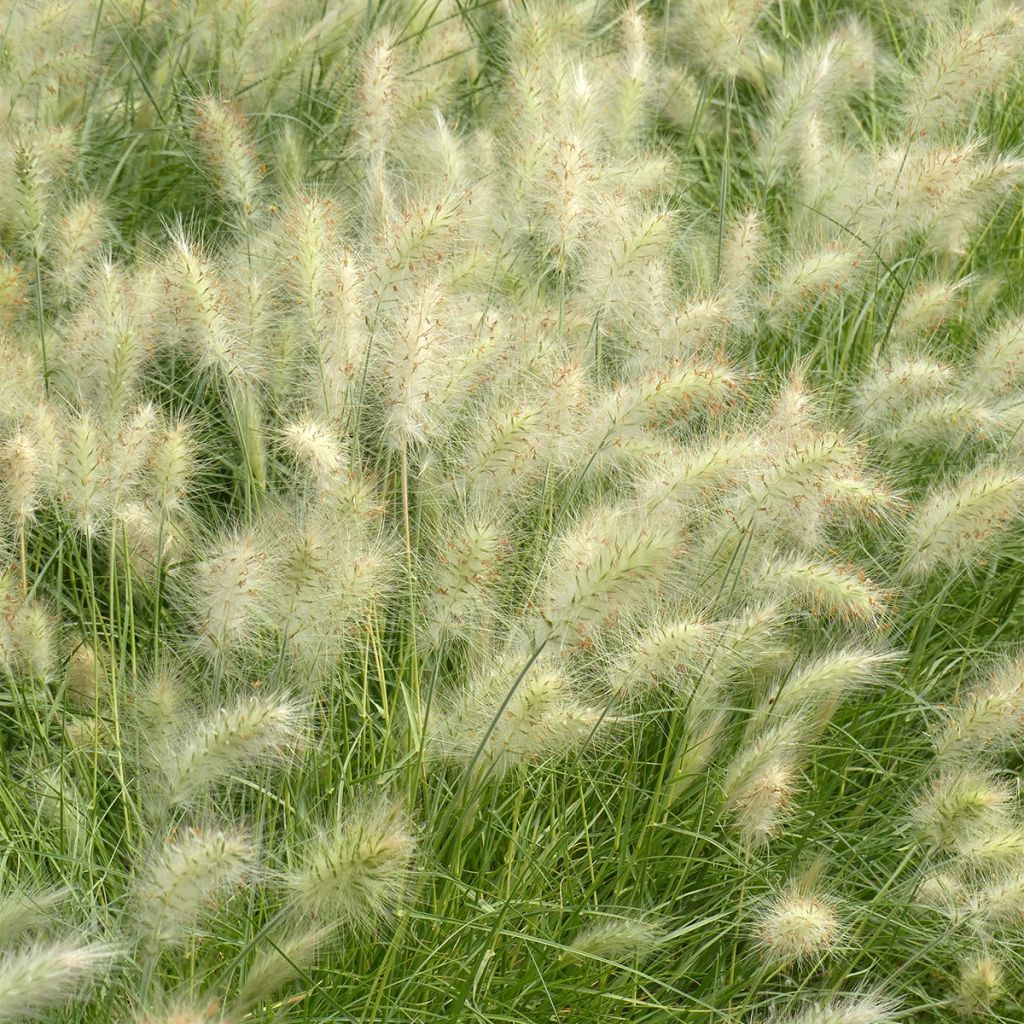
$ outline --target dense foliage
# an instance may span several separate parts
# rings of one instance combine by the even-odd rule
[[[1024,11],[1012,2],[770,0],[384,0],[44,0],[0,5],[0,704],[0,1020],[158,1023],[688,1021],[698,1024],[939,1024],[961,1014],[1016,1021],[1024,998],[1022,530],[1024,503],[1024,236],[1020,201]]]

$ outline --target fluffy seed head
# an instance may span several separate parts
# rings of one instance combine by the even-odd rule
[[[876,681],[893,659],[891,654],[855,649],[847,649],[824,655],[798,667],[772,692],[769,702],[775,714],[786,714],[796,709],[812,706],[835,705],[850,692]]]
[[[957,1003],[962,1012],[973,1015],[986,1013],[991,1011],[993,1003],[999,999],[1004,990],[1003,971],[999,961],[985,954],[964,959],[960,966],[960,976],[956,994]]]
[[[449,696],[430,726],[430,743],[439,756],[467,763],[478,775],[499,776],[519,765],[567,756],[578,750],[599,728],[610,723],[600,712],[581,703],[564,675],[555,667],[542,663],[533,665],[520,680],[521,657],[510,657],[495,668],[481,672],[464,688]]]
[[[437,566],[431,586],[427,616],[426,639],[433,645],[446,636],[467,636],[483,622],[502,550],[502,537],[496,524],[485,520],[476,520],[459,524],[448,536],[437,556]]]
[[[239,206],[244,215],[252,214],[260,188],[261,171],[249,139],[248,125],[242,112],[226,102],[208,95],[196,102],[196,138],[204,157],[213,173],[218,190],[226,200]]]
[[[288,876],[288,886],[297,909],[356,925],[368,925],[393,913],[408,883],[417,844],[407,815],[401,806],[386,799],[355,809],[317,837],[302,866]]]
[[[584,637],[640,599],[647,598],[667,574],[677,554],[678,540],[673,531],[646,525],[621,509],[608,508],[600,510],[562,538],[548,576],[546,592],[540,607],[544,623],[542,630],[562,642],[569,643],[576,637]]]
[[[240,990],[227,1015],[228,1020],[239,1020],[256,1005],[273,996],[283,987],[303,975],[312,966],[323,947],[329,940],[335,929],[329,926],[317,928],[300,928],[282,936],[272,936],[273,947],[259,954],[246,973]]]
[[[297,733],[300,712],[294,703],[267,697],[252,697],[220,710],[193,726],[186,727],[167,753],[163,768],[169,803],[176,804],[186,801],[235,770],[250,770],[269,757],[282,754],[287,744]]]
[[[643,631],[623,653],[612,669],[610,676],[611,689],[617,698],[629,700],[636,698],[662,684],[681,691],[703,674],[720,635],[718,626],[698,619],[681,619]]]
[[[984,870],[1002,870],[1024,860],[1024,827],[1000,816],[992,816],[996,819],[990,824],[982,824],[976,829],[971,829],[956,843],[956,853],[965,861]]]
[[[583,960],[591,957],[619,962],[633,961],[648,954],[664,941],[665,934],[664,929],[658,922],[642,917],[617,917],[596,922],[578,932],[563,956]]]
[[[765,959],[775,965],[805,961],[822,956],[834,948],[840,933],[839,919],[833,903],[823,896],[806,894],[795,891],[780,896],[762,908],[756,923],[755,932],[760,949]]]
[[[1024,474],[997,465],[981,467],[950,486],[938,489],[926,503],[910,524],[907,537],[907,569],[915,575],[924,576],[940,568],[955,570],[970,567],[985,553],[1003,530],[1020,512],[1024,495]]]
[[[1013,316],[996,325],[984,337],[975,356],[973,371],[973,377],[979,393],[986,395],[1001,395],[1016,389],[1024,378],[1024,317]]]
[[[788,1024],[891,1024],[896,1018],[897,1004],[893,1001],[880,994],[866,993],[828,1002],[808,1005],[803,1009],[782,1019]]]
[[[0,897],[0,945],[7,946],[26,933],[45,926],[52,918],[52,912],[69,894],[64,890],[56,890],[48,892],[36,891],[7,893]]]
[[[243,833],[210,829],[193,830],[154,852],[145,866],[136,886],[135,894],[139,928],[149,943],[158,946],[172,946],[185,942],[194,931],[202,915],[219,905],[254,868],[256,853],[252,840]]]
[[[795,259],[781,270],[765,302],[765,311],[769,321],[776,326],[781,325],[789,316],[808,313],[816,302],[852,286],[866,258],[860,249],[835,245],[827,247]]]
[[[153,488],[152,497],[161,513],[165,516],[183,510],[189,483],[195,468],[193,445],[186,423],[180,422],[162,432],[156,442],[150,455],[149,474]]]
[[[944,773],[935,781],[916,807],[915,817],[918,823],[934,843],[945,846],[968,840],[1000,820],[1002,810],[1010,804],[1012,797],[1005,783],[991,773],[973,769],[962,769]]]
[[[34,946],[0,956],[0,1021],[7,1022],[38,1020],[40,1014],[85,995],[90,985],[99,980],[118,956],[115,948],[105,943],[77,944],[67,941]]]
[[[960,703],[950,711],[948,722],[936,739],[936,752],[943,759],[955,759],[993,753],[1013,742],[1024,726],[1024,658],[1018,658],[993,672],[988,678],[974,685]]]
[[[888,604],[887,595],[877,587],[859,570],[829,562],[797,556],[791,558],[770,560],[764,568],[761,586],[771,589],[781,599],[796,600],[812,614],[830,617],[851,622],[874,622],[884,615]]]
[[[250,639],[264,622],[268,586],[266,553],[252,534],[239,534],[222,540],[202,564],[197,567],[194,595],[198,629],[203,646],[213,654],[223,656],[233,647]]]
[[[792,718],[772,727],[737,753],[727,770],[722,783],[725,809],[730,812],[740,835],[749,845],[762,844],[778,832],[790,812],[797,785],[797,760],[800,748],[800,722]]]

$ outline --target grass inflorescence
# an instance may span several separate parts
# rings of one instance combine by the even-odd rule
[[[1024,732],[1024,321],[1022,220],[1024,12],[1011,0],[781,3],[758,0],[364,0],[260,2],[45,0],[5,5],[0,51],[0,1022],[236,1024],[252,1021],[691,1021],[695,1024],[939,1024],[963,1016],[1015,1021],[1024,997],[1024,818],[1019,783]]]

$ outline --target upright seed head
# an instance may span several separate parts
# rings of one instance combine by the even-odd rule
[[[60,293],[68,297],[75,297],[81,290],[92,268],[97,263],[97,255],[110,229],[104,206],[100,201],[86,198],[73,204],[56,222],[52,274]]]
[[[382,161],[390,143],[392,130],[398,114],[397,104],[400,79],[396,43],[390,29],[381,29],[370,42],[361,62],[357,92],[358,114],[356,139],[360,151],[372,161]]]
[[[223,656],[236,646],[251,640],[265,623],[268,610],[269,580],[267,574],[267,554],[252,532],[228,536],[219,542],[197,569],[193,592],[199,638],[203,647],[215,655]]]
[[[3,482],[3,498],[17,524],[23,529],[28,521],[33,518],[39,506],[43,485],[44,461],[39,452],[38,446],[29,432],[19,430],[0,445],[0,478]]]
[[[58,494],[62,507],[75,527],[88,535],[96,534],[106,522],[112,504],[110,451],[108,442],[93,419],[84,413],[68,423],[64,432],[62,457],[58,474]]]
[[[485,519],[473,519],[459,524],[446,538],[437,554],[437,564],[430,587],[430,594],[426,617],[426,639],[433,645],[448,636],[466,636],[483,623],[501,556],[503,537],[496,523]]]
[[[152,496],[157,508],[164,517],[183,511],[188,486],[195,469],[194,451],[189,429],[186,423],[179,422],[168,428],[157,439],[149,458],[149,475],[153,489]]]
[[[283,445],[296,462],[309,472],[315,491],[326,495],[341,485],[348,471],[348,453],[345,446],[328,424],[308,417],[285,424],[281,432]]]
[[[195,136],[202,154],[213,174],[218,191],[225,200],[238,206],[243,216],[248,217],[254,212],[260,188],[261,169],[249,138],[249,126],[241,111],[229,103],[211,96],[206,96],[197,101],[195,108],[196,121]]]
[[[987,955],[978,955],[965,958],[960,964],[960,976],[956,994],[956,1001],[959,1009],[965,1014],[974,1015],[991,1013],[993,1005],[1002,995],[1004,990],[1003,971],[999,961]]]
[[[97,696],[102,690],[102,684],[106,677],[105,668],[94,647],[90,642],[84,640],[75,647],[68,661],[67,674],[67,698],[72,705],[84,710],[92,709],[96,704]]]
[[[752,72],[756,65],[757,40],[756,31],[758,23],[767,5],[761,0],[687,0],[673,10],[675,28],[684,46],[687,57],[711,75],[733,77]]]
[[[770,728],[737,753],[727,770],[723,782],[724,807],[731,815],[742,839],[750,845],[762,844],[777,833],[790,813],[797,786],[797,766],[800,749],[801,725],[799,719],[789,718]]]

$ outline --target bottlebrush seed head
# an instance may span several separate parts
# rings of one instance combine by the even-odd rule
[[[970,1015],[985,1014],[991,1012],[994,1005],[1004,993],[1004,974],[1001,963],[992,957],[983,954],[965,958],[960,965],[960,976],[956,994],[956,1002],[961,1012]]]
[[[218,190],[226,201],[237,205],[245,216],[251,215],[255,208],[260,189],[262,171],[249,138],[249,126],[241,111],[229,103],[211,96],[206,96],[197,101],[195,108],[195,136],[201,152],[212,173]]]
[[[169,802],[175,804],[186,802],[233,771],[251,771],[262,762],[283,755],[299,730],[299,709],[293,702],[268,697],[251,697],[219,710],[196,723],[185,726],[163,757],[163,776]]]
[[[365,926],[390,916],[395,910],[410,880],[416,849],[416,840],[407,813],[399,804],[384,799],[354,809],[318,835],[300,867],[288,875],[287,884],[297,911],[315,914],[324,919]]]
[[[221,904],[242,881],[251,875],[256,863],[256,850],[251,838],[242,832],[213,829],[192,829],[154,851],[146,862],[135,886],[136,911],[139,929],[147,943],[160,947],[178,946],[193,935],[201,917]]]
[[[38,1020],[40,1014],[85,996],[90,988],[106,974],[118,957],[119,951],[113,946],[103,942],[79,943],[69,940],[40,944],[0,955],[0,1021],[10,1022]]]
[[[633,962],[651,953],[665,941],[665,928],[659,921],[644,917],[609,916],[581,929],[572,940],[569,947],[563,954],[564,958],[585,961],[591,958],[626,963]]]
[[[779,1019],[787,1024],[891,1024],[898,1019],[896,1002],[882,994],[866,993],[849,996],[845,998],[816,1004],[811,1003],[795,1013]]]
[[[991,752],[996,752],[1012,743],[1024,727],[1024,658],[1019,657],[995,670],[986,678],[976,683],[958,703],[947,711],[947,720],[935,740],[936,754],[943,760],[969,759]]]
[[[945,772],[936,779],[918,803],[915,813],[917,823],[934,844],[947,847],[966,841],[1000,822],[1012,801],[1012,794],[1005,782],[990,772],[968,768]]]
[[[990,551],[994,540],[1020,512],[1024,501],[1024,476],[1013,469],[994,464],[980,467],[952,484],[936,489],[910,523],[906,540],[906,568],[913,576],[925,576],[941,568],[953,571],[970,568],[985,552]]]
[[[834,949],[841,935],[840,921],[834,902],[825,896],[805,893],[796,890],[781,895],[765,904],[758,913],[754,930],[760,952],[768,963],[777,966],[807,961],[821,957]]]

